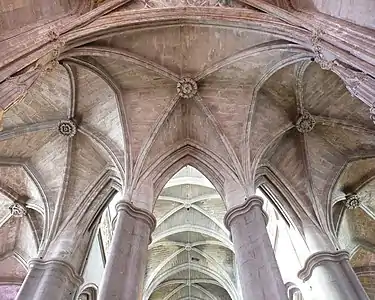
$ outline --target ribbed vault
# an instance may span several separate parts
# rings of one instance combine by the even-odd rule
[[[336,233],[340,242],[340,246],[349,251],[351,263],[358,275],[369,296],[374,297],[375,293],[373,286],[373,277],[375,273],[375,264],[374,260],[375,256],[375,241],[374,237],[375,215],[373,197],[375,190],[374,171],[373,167],[374,157],[369,157],[354,160],[348,163],[340,174],[332,190],[332,200],[333,204],[332,213],[332,226]]]
[[[226,207],[223,201],[211,183],[196,169],[190,166],[185,166],[172,177],[165,186],[155,202],[153,213],[157,219],[157,225],[153,235],[153,241],[149,247],[149,254],[144,291],[144,300],[154,300],[199,299],[206,300],[233,299],[238,299],[237,280],[234,264],[234,255],[228,232],[223,224],[223,218],[226,211]]]
[[[346,84],[355,95],[362,83],[356,77],[345,83],[333,72],[323,69],[312,59],[317,56],[313,30],[319,29],[322,15],[314,14],[315,23],[300,24],[309,11],[292,11],[291,6],[308,10],[312,8],[371,27],[373,23],[372,7],[362,14],[355,11],[349,0],[331,1],[308,0],[278,1],[198,1],[157,0],[111,1],[56,1],[52,9],[44,0],[20,1],[14,6],[0,0],[0,28],[7,31],[1,35],[0,72],[0,108],[5,109],[0,131],[0,265],[0,277],[20,281],[24,275],[19,266],[34,257],[63,259],[81,265],[71,250],[85,248],[81,243],[89,239],[112,190],[110,185],[115,182],[122,197],[140,207],[153,210],[158,222],[149,251],[150,257],[145,284],[146,298],[238,299],[232,246],[222,220],[225,211],[255,193],[259,173],[273,174],[268,179],[286,191],[279,204],[293,216],[293,220],[302,231],[302,222],[312,223],[338,240],[342,247],[351,251],[353,266],[373,267],[374,180],[375,130],[366,105],[348,92]],[[364,53],[349,46],[344,38],[348,24],[337,22],[334,36],[327,32],[325,37],[340,56],[338,63],[345,70],[359,75],[346,65],[353,57],[353,65],[372,74],[371,56],[372,36],[357,35],[352,43],[364,43]],[[183,167],[163,188],[165,175],[176,165],[180,166],[194,163],[216,174],[208,174],[219,182],[217,189],[193,167]],[[198,85],[194,97],[181,97],[176,88],[179,80],[188,77]],[[349,210],[344,204],[353,193],[360,198],[360,208]],[[49,30],[59,16],[65,16],[56,30]],[[8,208],[19,204],[18,216]],[[23,20],[14,16],[25,11],[29,12]],[[328,25],[334,23],[331,19],[324,19]],[[84,13],[96,7],[89,16]],[[285,22],[284,16],[294,18]],[[371,0],[360,0],[367,5]]]

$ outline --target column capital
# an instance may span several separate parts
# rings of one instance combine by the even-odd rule
[[[150,228],[151,233],[155,230],[156,224],[156,219],[153,214],[146,210],[137,207],[130,202],[126,201],[120,201],[116,204],[116,208],[117,212],[123,211],[127,213],[130,216],[134,218],[139,219],[146,223]]]
[[[299,271],[297,275],[303,282],[307,281],[312,275],[313,270],[318,266],[325,262],[340,262],[345,260],[349,260],[349,253],[346,251],[341,250],[339,251],[334,252],[324,251],[320,251],[315,253],[308,257],[302,270]]]
[[[84,281],[82,276],[80,276],[70,264],[62,260],[55,259],[51,260],[31,259],[28,264],[30,269],[46,270],[50,269],[57,268],[63,271],[68,276],[70,280],[74,285],[78,286],[82,285]]]
[[[241,216],[251,211],[254,207],[258,207],[260,208],[266,224],[268,223],[268,217],[266,213],[262,208],[263,202],[263,200],[260,196],[254,195],[253,196],[247,197],[243,203],[239,205],[235,206],[228,210],[224,217],[224,223],[227,229],[230,231],[231,224],[236,217]]]

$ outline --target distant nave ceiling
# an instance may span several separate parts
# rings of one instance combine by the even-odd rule
[[[229,234],[223,223],[226,207],[220,196],[210,182],[198,171],[189,165],[181,169],[166,185],[155,203],[153,212],[157,220],[157,226],[153,234],[153,240],[149,248],[149,256],[144,289],[144,300],[175,299],[216,299],[229,300],[240,299],[238,295],[237,277],[235,272],[233,246],[229,238]]]
[[[43,73],[32,86],[24,99],[9,109],[4,115],[3,130],[0,134],[0,196],[4,203],[0,209],[1,257],[12,257],[17,252],[24,260],[37,255],[43,257],[53,245],[53,238],[63,233],[83,218],[92,218],[103,203],[92,195],[110,180],[121,186],[125,195],[129,198],[144,178],[167,158],[193,158],[203,163],[203,158],[207,157],[219,163],[219,177],[227,186],[222,192],[229,208],[243,200],[243,195],[254,193],[256,178],[266,171],[277,177],[296,199],[295,210],[334,234],[331,224],[331,205],[335,196],[332,188],[344,167],[349,163],[363,157],[372,157],[375,153],[374,125],[369,117],[368,107],[359,100],[352,97],[339,77],[311,61],[312,51],[269,33],[224,25],[187,23],[180,25],[167,25],[149,29],[145,28],[113,33],[61,54],[60,64]],[[193,97],[184,97],[189,91],[176,91],[177,82],[183,77],[191,77],[197,84],[196,94],[192,83]],[[28,213],[28,220],[11,216],[8,206],[15,202],[24,206]],[[243,193],[229,194],[233,185],[243,188]],[[22,244],[23,236],[30,236],[32,247]],[[343,185],[353,179],[350,171],[343,179]],[[346,190],[338,187],[338,192],[346,194]],[[140,206],[150,209],[146,204],[139,202]],[[369,218],[364,214],[357,218]],[[24,253],[26,247],[30,253]]]

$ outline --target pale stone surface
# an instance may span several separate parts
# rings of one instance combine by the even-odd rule
[[[367,300],[369,299],[360,282],[349,263],[349,257],[347,253],[343,252],[317,252],[308,259],[304,268],[299,274],[300,278],[308,281],[312,288],[314,299],[318,300]]]
[[[238,286],[238,277],[236,273],[235,260],[232,244],[229,238],[229,233],[224,226],[223,219],[227,209],[224,202],[210,181],[197,169],[188,165],[180,169],[164,186],[153,207],[153,213],[157,221],[157,226],[152,235],[153,240],[149,247],[144,289],[142,300],[178,299],[204,299],[241,300],[240,293]]]
[[[134,198],[137,205],[152,211],[154,201],[169,175],[186,164],[196,164],[209,173],[228,209],[253,193],[258,183],[268,187],[288,222],[300,230],[312,253],[344,248],[350,252],[355,268],[374,268],[372,228],[375,214],[374,195],[375,190],[374,177],[375,134],[374,127],[375,65],[374,4],[373,0],[301,0],[285,1],[263,0],[234,1],[170,0],[51,0],[1,0],[0,5],[0,119],[0,240],[0,261],[14,254],[23,262],[33,257],[64,259],[79,269],[88,247],[80,239],[92,236],[98,218],[114,186],[128,199]],[[77,132],[71,139],[59,134],[58,121],[72,119],[77,121]],[[21,223],[10,218],[9,205],[20,200],[28,212]],[[361,197],[360,206],[347,212],[344,204],[345,196],[354,193]],[[176,84],[186,76],[196,82],[182,93]],[[315,237],[335,242],[322,248]],[[310,234],[308,226],[312,223],[319,227],[319,232]],[[5,274],[17,274],[17,268],[13,265]],[[299,118],[305,109],[313,118]],[[194,97],[187,95],[192,86]],[[370,270],[363,278],[372,278]]]
[[[115,231],[112,242],[110,252],[103,276],[103,280],[99,292],[99,300],[111,299],[116,300],[138,300],[141,296],[147,260],[147,249],[150,239],[150,235],[155,226],[155,222],[152,216],[128,203],[120,202],[115,206],[118,212]]]
[[[0,285],[0,291],[1,299],[4,300],[14,300],[20,288],[20,286],[18,285]]]
[[[368,297],[349,262],[349,256],[347,251],[337,251],[327,236],[322,232],[317,229],[314,225],[310,224],[304,228],[307,244],[312,254],[306,259],[304,267],[298,274],[299,278],[308,282],[311,286],[313,299],[319,300],[340,299],[347,300],[351,299],[360,300],[367,300]]]
[[[18,294],[15,300],[28,300],[31,298],[37,300],[53,299],[62,300],[72,299],[77,291],[80,284],[82,284],[82,279],[76,274],[74,272],[72,268],[69,264],[59,261],[49,261],[33,260],[30,264],[30,270],[24,281]]]
[[[226,216],[226,223],[230,230],[232,235],[237,265],[239,272],[240,283],[244,299],[275,300],[287,300],[286,290],[282,280],[281,276],[267,231],[266,226],[267,219],[262,209],[262,199],[257,196],[250,196],[243,205],[236,207],[228,212]]]

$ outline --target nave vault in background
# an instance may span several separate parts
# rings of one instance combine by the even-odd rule
[[[375,6],[374,1],[322,0],[95,0],[22,1],[0,0],[0,293],[9,299],[46,299],[52,295],[58,299],[93,299],[160,300],[195,299],[204,300],[252,300],[248,293],[256,300],[287,299],[352,300],[375,299],[374,247],[375,137]],[[301,270],[295,282],[286,284],[274,241],[268,239],[259,192],[271,209],[265,209],[271,223],[274,217],[296,234],[303,245],[296,250]],[[95,279],[86,275],[95,273],[87,262],[96,250],[102,266]],[[172,234],[162,235],[181,223],[191,224]],[[180,176],[190,178],[187,182],[167,187]],[[135,264],[124,273],[120,261],[128,267],[127,254]],[[111,212],[108,204],[115,198],[121,202]],[[167,280],[178,280],[169,286],[159,287]],[[252,252],[258,264],[249,262]],[[104,229],[105,214],[111,214]],[[126,239],[130,227],[134,235]],[[148,245],[150,234],[156,241]],[[252,287],[251,282],[256,282],[259,290]]]

